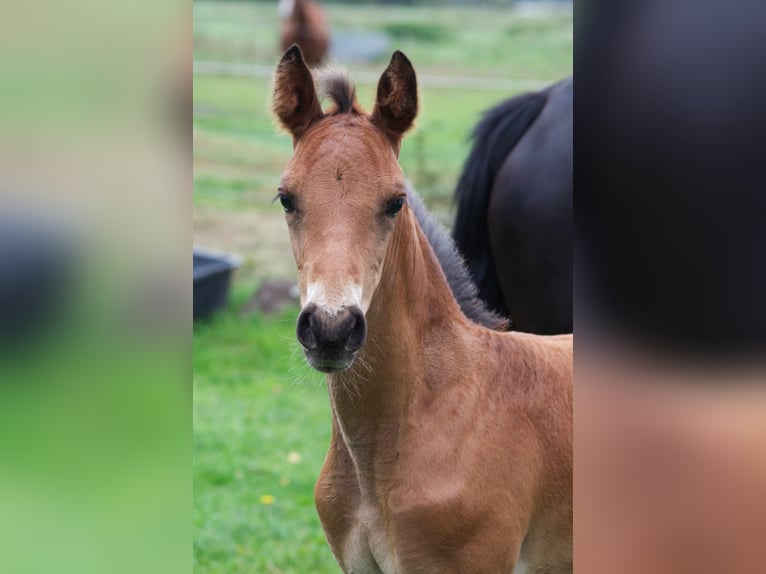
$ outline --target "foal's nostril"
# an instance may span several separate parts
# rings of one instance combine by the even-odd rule
[[[346,308],[334,315],[328,315],[317,309],[316,305],[310,304],[299,315],[296,327],[297,338],[304,348],[311,351],[325,353],[354,352],[361,348],[366,338],[366,322],[363,312],[357,307]]]
[[[296,327],[296,335],[300,343],[307,349],[313,349],[317,347],[318,343],[315,331],[316,319],[314,315],[314,309],[306,307],[299,315]]]
[[[350,352],[355,352],[363,346],[366,338],[366,321],[363,313],[357,306],[350,309],[351,322],[347,340],[346,339],[345,348]]]

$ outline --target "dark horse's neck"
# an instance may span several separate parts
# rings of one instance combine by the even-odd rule
[[[328,376],[329,387],[334,419],[359,471],[374,468],[370,457],[381,456],[381,450],[395,443],[400,424],[405,420],[418,394],[429,390],[436,382],[432,372],[439,367],[428,352],[428,342],[433,340],[450,341],[449,353],[461,354],[460,338],[450,331],[465,330],[470,323],[462,313],[450,289],[440,265],[412,211],[406,208],[401,213],[390,241],[380,281],[367,312],[368,336],[362,353],[348,371]],[[448,382],[448,375],[440,373],[438,384]]]

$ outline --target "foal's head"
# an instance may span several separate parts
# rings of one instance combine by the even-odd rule
[[[298,270],[302,305],[296,331],[309,363],[322,372],[335,372],[348,368],[367,337],[365,315],[380,279],[387,248],[399,211],[406,208],[405,181],[397,160],[402,135],[410,128],[417,112],[417,93],[415,73],[408,59],[397,50],[379,81],[373,114],[366,114],[355,100],[354,89],[347,79],[336,74],[327,78],[322,90],[333,100],[333,108],[323,113],[313,79],[298,47],[293,45],[284,55],[277,68],[272,108],[282,124],[293,136],[294,152],[281,180],[278,196],[284,208]]]

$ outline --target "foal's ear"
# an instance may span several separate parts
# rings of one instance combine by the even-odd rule
[[[298,140],[314,122],[322,118],[323,114],[319,100],[317,96],[311,72],[305,62],[301,50],[297,44],[293,44],[284,54],[277,67],[272,102],[273,111],[283,125],[293,136],[294,145]]]
[[[418,110],[416,74],[412,65],[407,57],[401,52],[397,50],[393,54],[389,65],[380,78],[377,89],[377,97],[371,120],[377,127],[383,131],[391,142],[398,157],[402,135],[412,126]]]

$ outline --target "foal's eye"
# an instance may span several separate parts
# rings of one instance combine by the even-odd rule
[[[278,197],[283,208],[286,213],[292,213],[295,209],[295,205],[291,197],[283,193],[279,193]]]
[[[390,217],[395,217],[397,213],[401,210],[404,202],[404,197],[400,197],[395,199],[388,202],[386,209],[386,214]]]

